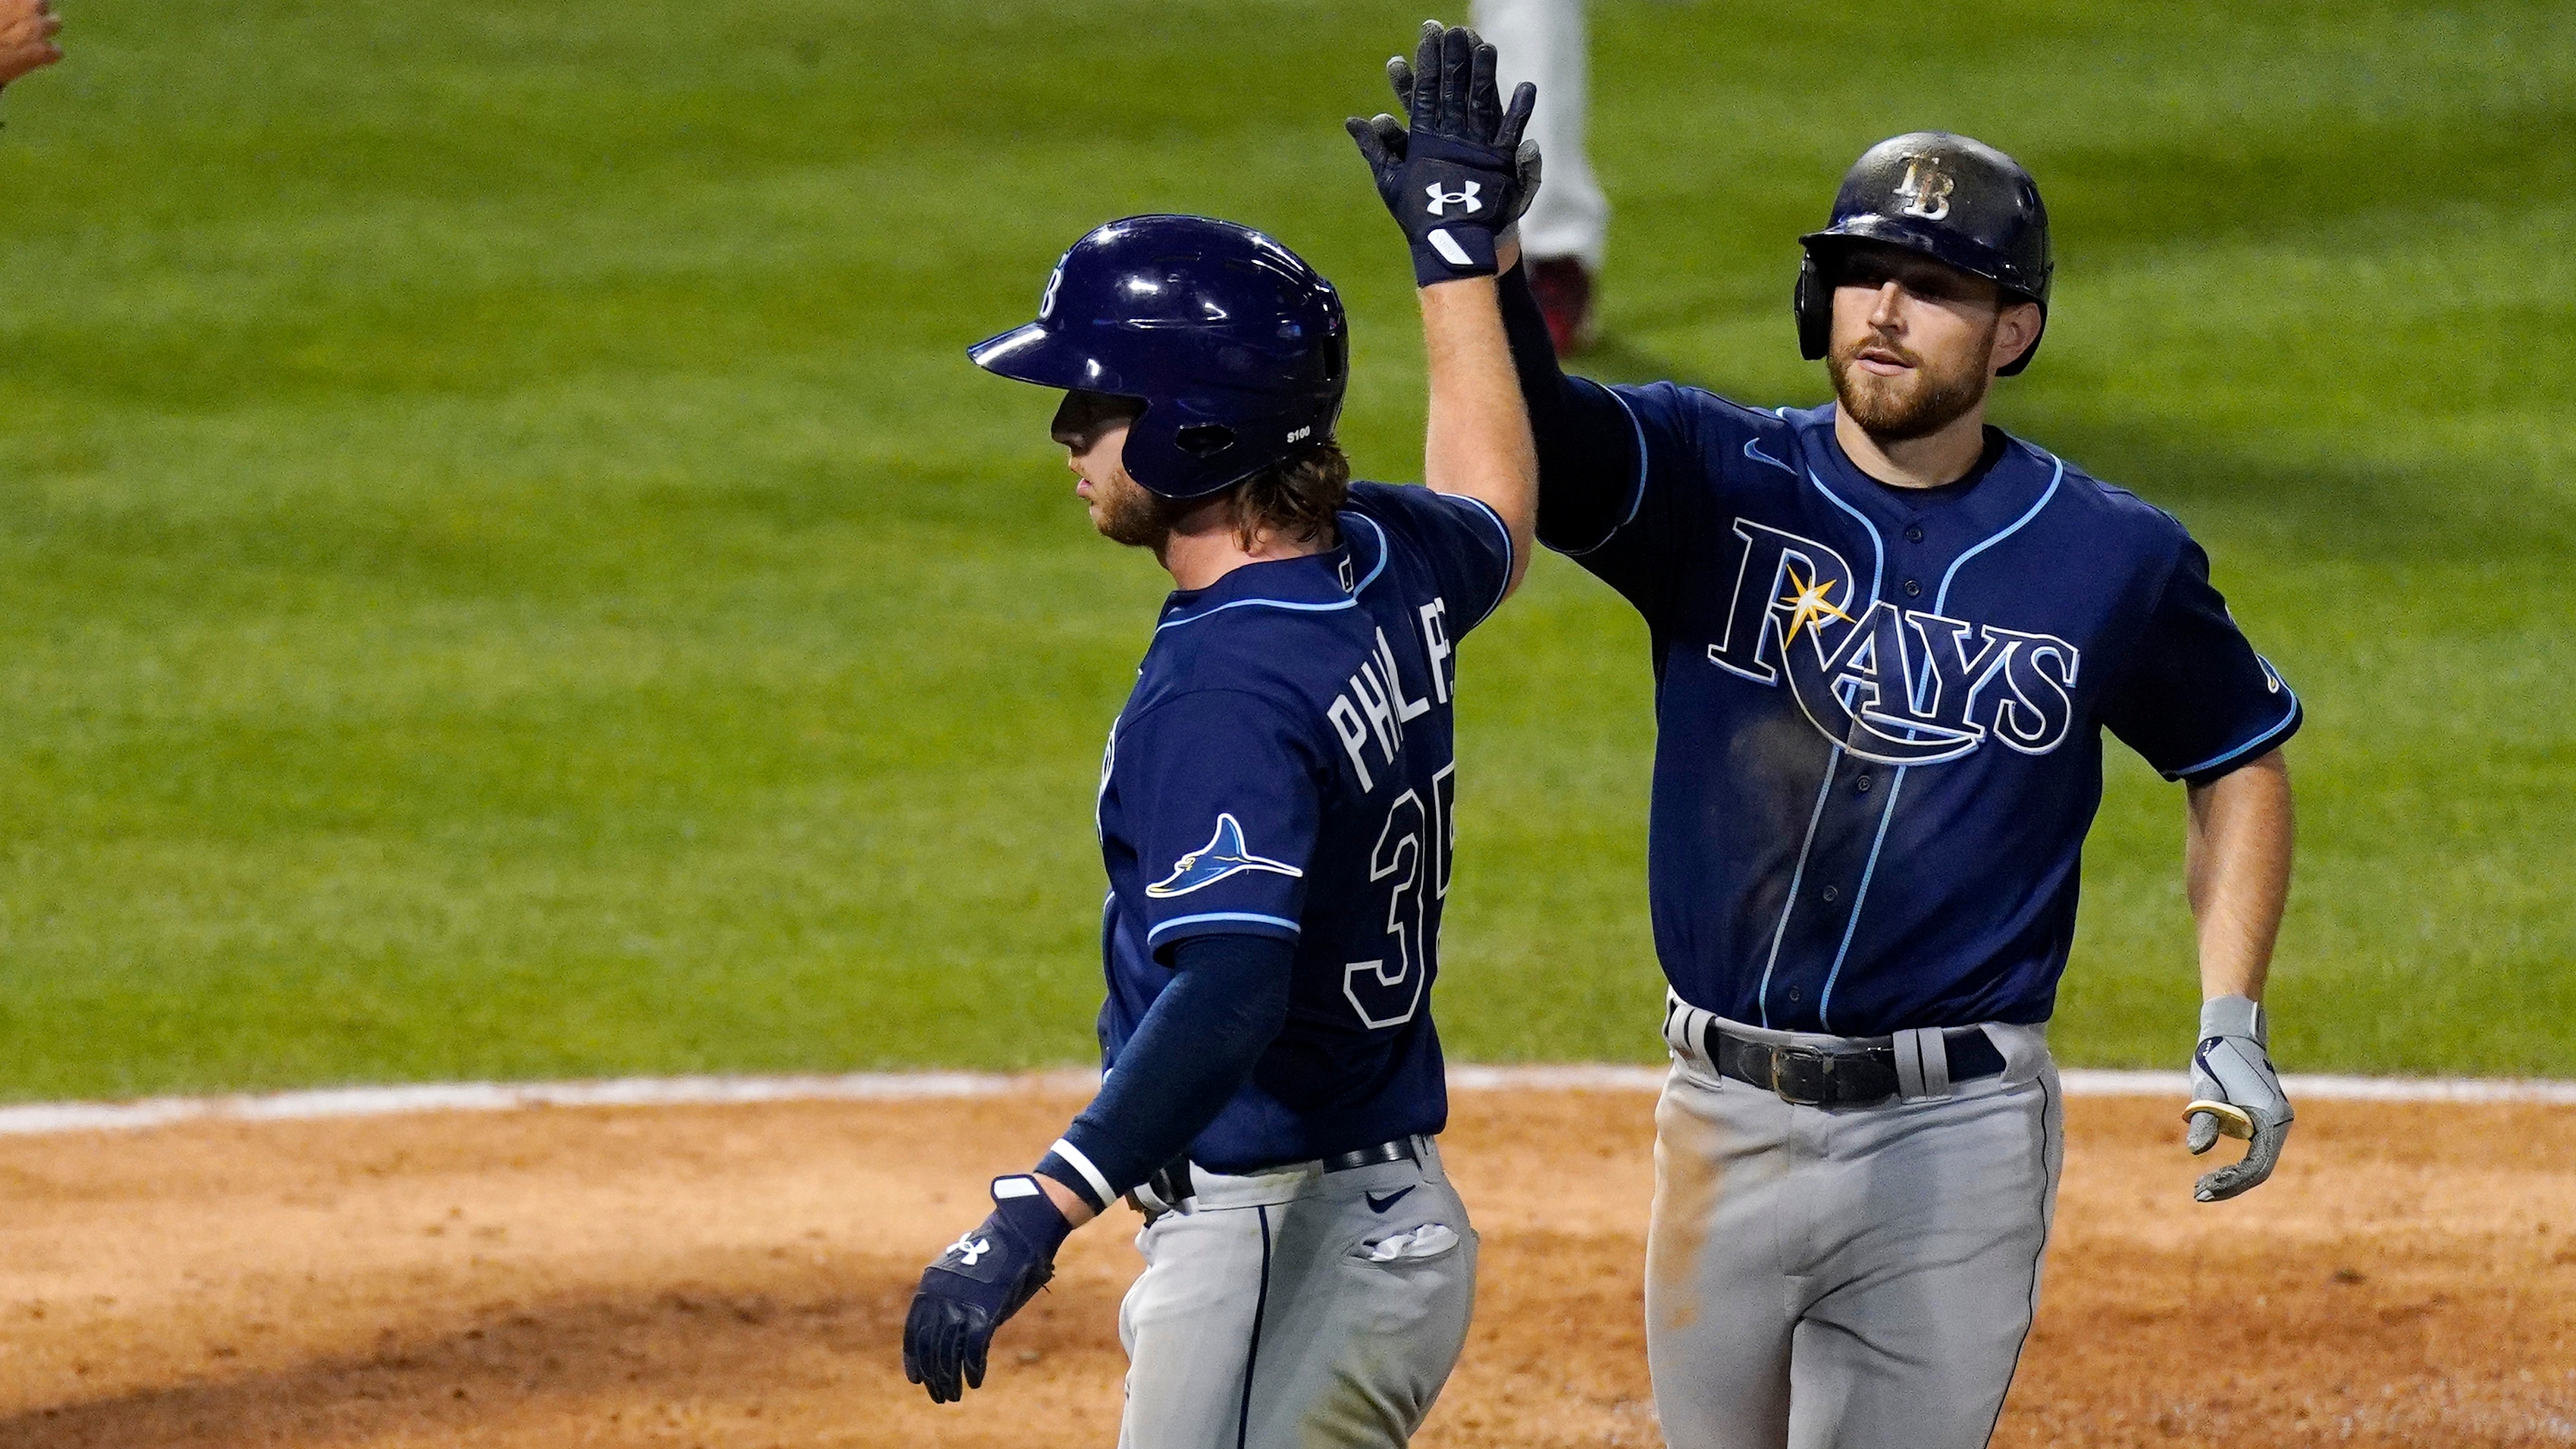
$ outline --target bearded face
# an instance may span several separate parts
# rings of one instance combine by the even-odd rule
[[[1990,312],[1981,327],[1968,333],[1959,345],[1920,350],[1874,328],[1848,337],[1836,337],[1828,357],[1839,404],[1864,431],[1881,442],[1905,441],[1935,434],[1973,409],[1984,399],[1993,378],[1989,360],[1999,320]]]
[[[1133,423],[1144,411],[1141,400],[1075,389],[1068,392],[1051,426],[1051,436],[1068,451],[1067,465],[1077,478],[1076,494],[1084,503],[1097,531],[1114,542],[1163,552],[1177,516],[1174,506],[1143,488],[1123,468],[1123,449]]]
[[[1141,487],[1120,467],[1092,485],[1088,502],[1097,532],[1114,542],[1162,553],[1171,536],[1176,512],[1172,504]]]
[[[1934,435],[1981,404],[2001,361],[1996,355],[1999,333],[2009,323],[2023,348],[2036,339],[2037,306],[2006,297],[1994,284],[1927,257],[1887,245],[1856,246],[1835,258],[1829,369],[1843,412],[1874,439],[1890,444]]]

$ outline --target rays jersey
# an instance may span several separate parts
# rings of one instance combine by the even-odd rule
[[[1834,439],[1832,407],[1763,413],[1675,384],[1609,389],[1633,430],[1640,462],[1622,504],[1585,536],[1563,537],[1542,493],[1541,536],[1634,602],[1649,626],[1657,678],[1658,737],[1650,830],[1650,892],[1656,949],[1678,996],[1708,1012],[1777,1029],[1872,1037],[1902,1029],[2048,1019],[2075,929],[2081,844],[2101,798],[2101,732],[2107,728],[2170,779],[2209,780],[2281,743],[2301,724],[2300,702],[2242,635],[2210,581],[2207,557],[2171,515],[1991,427],[1984,460],[1962,481],[1926,491],[1888,487],[1861,473]]]
[[[1103,930],[1108,994],[1099,1029],[1108,1070],[1167,980],[1171,948],[1194,935],[1250,932],[1296,945],[1287,1025],[1190,1153],[1194,1161],[1223,1173],[1299,1161],[1441,1129],[1447,1116],[1442,1057],[1428,1006],[1453,839],[1455,646],[1499,603],[1511,570],[1511,540],[1499,517],[1482,503],[1421,488],[1357,483],[1338,521],[1338,546],[1320,554],[1241,566],[1205,589],[1171,594],[1104,756],[1097,822],[1110,885]]]

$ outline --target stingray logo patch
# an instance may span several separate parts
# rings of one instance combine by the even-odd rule
[[[1212,839],[1205,847],[1181,856],[1170,876],[1147,887],[1148,897],[1167,898],[1184,895],[1245,871],[1265,871],[1294,878],[1303,877],[1301,869],[1280,861],[1255,856],[1248,852],[1240,823],[1229,813],[1220,813]]]

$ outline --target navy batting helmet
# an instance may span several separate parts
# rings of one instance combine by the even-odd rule
[[[1946,132],[1914,132],[1884,141],[1866,151],[1846,175],[1836,196],[1828,228],[1800,238],[1806,253],[1794,299],[1802,352],[1810,360],[1825,357],[1829,346],[1833,253],[1858,242],[1883,243],[1925,255],[1998,284],[2010,297],[2040,305],[2044,331],[2053,267],[2046,212],[2033,177],[2009,156],[1971,138]],[[2015,361],[2000,370],[2003,375],[2019,373],[2040,345],[2036,337]]]
[[[1083,236],[1063,255],[1047,282],[1036,320],[975,345],[967,354],[976,365],[1002,376],[1058,388],[1139,398],[1144,405],[1125,442],[1123,461],[1134,481],[1162,498],[1183,500],[1208,496],[1332,437],[1348,376],[1348,332],[1336,290],[1304,261],[1268,236],[1234,223],[1196,216],[1147,215],[1110,222]]]

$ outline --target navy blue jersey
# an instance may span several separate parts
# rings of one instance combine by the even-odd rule
[[[2299,701],[2241,634],[2210,581],[2207,557],[2173,516],[1993,428],[1982,464],[1961,482],[1925,491],[1887,487],[1860,472],[1834,438],[1833,409],[1762,412],[1672,384],[1612,389],[1643,462],[1592,537],[1561,537],[1542,494],[1542,536],[1633,601],[1651,628],[1659,726],[1650,826],[1650,888],[1656,949],[1678,995],[1706,1011],[1773,1028],[1862,1036],[1983,1021],[2034,1023],[2048,1019],[2075,929],[2081,845],[2101,799],[2101,731],[2107,728],[2169,778],[2206,780],[2281,743],[2301,722]]]
[[[1313,556],[1241,566],[1206,589],[1171,594],[1104,757],[1097,821],[1110,883],[1103,934],[1108,992],[1100,1023],[1105,1065],[1114,1072],[1120,1051],[1168,980],[1170,949],[1194,935],[1248,933],[1296,943],[1287,1025],[1191,1151],[1192,1159],[1219,1172],[1304,1160],[1442,1128],[1447,1118],[1443,1063],[1428,1007],[1453,838],[1455,645],[1501,601],[1512,563],[1508,530],[1484,504],[1419,488],[1360,483],[1338,518],[1338,547]]]

